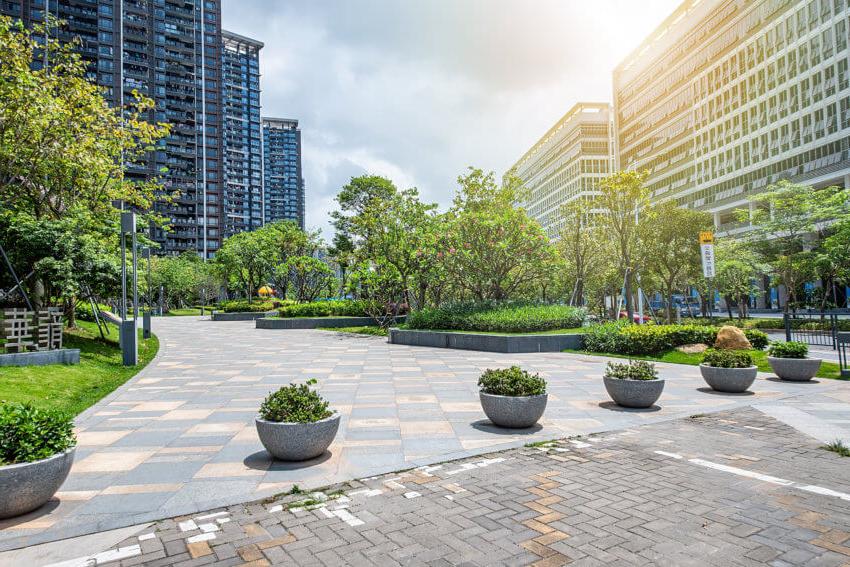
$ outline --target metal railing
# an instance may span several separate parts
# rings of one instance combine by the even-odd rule
[[[795,314],[786,313],[783,318],[786,337],[786,341],[802,342],[814,346],[826,346],[836,350],[838,345],[837,338],[838,317],[835,313],[821,312],[799,312]]]

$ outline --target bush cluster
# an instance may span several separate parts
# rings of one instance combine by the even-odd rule
[[[695,325],[656,325],[652,324],[634,325],[625,320],[616,322],[594,325],[588,328],[584,336],[585,348],[592,352],[608,352],[627,355],[653,355],[685,344],[714,344],[718,330],[716,327]],[[766,347],[769,341],[766,333],[753,329],[743,331],[754,348],[760,350]]]
[[[249,302],[246,300],[236,300],[226,301],[221,303],[219,309],[227,313],[240,312],[262,312],[271,311],[281,306],[293,303],[291,300],[284,300],[275,299],[271,300],[260,300]]]
[[[368,302],[361,300],[329,300],[287,305],[278,310],[281,317],[319,317],[342,316],[351,316],[360,317],[367,316]]]
[[[30,404],[3,402],[0,406],[0,466],[38,461],[62,452],[76,445],[72,418],[54,410],[40,409]]]
[[[505,369],[487,369],[479,378],[478,385],[483,393],[494,395],[509,396],[525,396],[540,395],[546,393],[546,381],[537,374],[532,374],[516,366]]]
[[[619,363],[609,362],[606,367],[604,377],[612,379],[631,380],[654,380],[658,378],[658,372],[654,364],[648,361],[636,360],[632,360],[627,363]]]
[[[772,357],[781,358],[787,358],[802,359],[807,357],[809,349],[807,344],[799,342],[790,341],[788,342],[778,342],[771,345],[767,353]]]
[[[260,407],[259,414],[262,420],[274,422],[299,423],[313,423],[331,416],[333,412],[328,409],[328,403],[316,392],[308,387],[316,383],[316,379],[310,379],[307,383],[298,385],[292,384],[282,387],[277,391],[269,394]]]
[[[583,325],[586,314],[584,309],[562,305],[539,305],[512,303],[479,302],[475,303],[456,303],[434,308],[425,308],[412,312],[407,318],[407,327],[413,329],[438,330],[459,330],[483,332],[501,332],[508,333],[545,331],[561,329],[577,328]]]
[[[752,356],[748,351],[716,349],[710,349],[705,352],[702,363],[713,367],[726,368],[748,368],[755,365]]]

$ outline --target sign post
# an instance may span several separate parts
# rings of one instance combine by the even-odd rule
[[[699,237],[703,274],[706,279],[709,280],[709,302],[710,318],[713,317],[714,307],[714,291],[710,281],[715,277],[715,263],[714,240],[713,232],[709,231],[701,231]]]

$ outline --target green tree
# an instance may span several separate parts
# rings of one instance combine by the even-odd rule
[[[339,268],[340,274],[340,286],[338,291],[341,296],[347,287],[348,272],[350,267],[354,261],[354,253],[355,249],[354,244],[349,236],[341,232],[336,232],[333,239],[332,244],[328,249],[328,255],[336,264]]]
[[[558,250],[565,263],[565,267],[572,281],[572,285],[569,291],[569,305],[586,305],[585,290],[588,280],[601,266],[603,260],[604,244],[604,238],[598,223],[594,223],[594,216],[587,200],[577,199],[564,205],[561,209],[563,225],[557,245]]]
[[[658,281],[666,300],[666,316],[668,321],[672,321],[673,314],[672,309],[674,293],[699,279],[701,270],[701,256],[698,238],[700,231],[712,228],[712,219],[708,213],[678,207],[673,200],[649,206],[641,212],[642,217],[639,225],[642,265],[642,273],[650,275]]]
[[[536,287],[549,272],[549,266],[557,259],[557,253],[546,237],[540,225],[518,206],[523,191],[522,182],[512,174],[505,175],[502,185],[497,185],[493,172],[485,173],[481,169],[470,168],[468,174],[458,178],[459,188],[447,217],[446,227],[439,240],[441,248],[436,257],[444,260],[444,268],[455,286],[470,293],[476,299],[504,300],[512,297],[523,289]]]
[[[289,280],[292,284],[297,301],[302,302],[312,302],[334,282],[333,270],[324,262],[311,256],[292,256],[280,268],[288,274]]]
[[[737,303],[739,316],[742,320],[748,316],[747,308],[750,295],[756,291],[754,281],[758,273],[758,260],[745,244],[740,242],[726,241],[717,246],[716,259],[717,264],[715,277],[713,282],[719,292],[724,297],[730,320],[732,316],[732,302]]]
[[[279,259],[279,243],[270,231],[258,230],[251,232],[244,232],[238,233],[225,239],[220,249],[216,254],[215,259],[221,273],[234,280],[245,293],[250,303],[256,292],[266,281],[271,275]]]
[[[649,191],[643,186],[648,172],[620,171],[607,177],[600,182],[598,195],[593,198],[592,208],[598,211],[601,226],[610,239],[618,261],[618,266],[623,282],[627,314],[630,322],[634,312],[632,295],[634,274],[639,258],[637,257],[640,249],[638,225],[638,213],[649,204]]]

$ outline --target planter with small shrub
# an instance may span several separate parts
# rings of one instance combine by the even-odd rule
[[[73,462],[76,442],[71,418],[58,412],[40,409],[28,404],[9,403],[0,403],[0,519],[22,515],[37,509],[43,505],[55,494],[66,478]]]
[[[287,461],[304,461],[317,457],[325,452],[335,438],[339,427],[340,417],[339,413],[329,409],[328,404],[319,394],[310,388],[317,381],[311,380],[304,384],[298,385],[290,384],[269,395],[262,404],[255,422],[260,440],[268,452],[276,459]]]
[[[809,381],[815,376],[821,365],[822,359],[808,357],[808,345],[804,343],[791,341],[774,343],[769,349],[767,360],[773,371],[780,379],[790,381]]]
[[[700,365],[700,371],[705,382],[714,390],[729,393],[741,393],[747,391],[756,379],[758,369],[754,362],[751,354],[747,351],[711,349],[706,352]]]
[[[659,398],[663,390],[665,381],[658,378],[658,373],[654,364],[647,361],[631,360],[627,363],[608,362],[603,379],[606,390],[614,402],[620,406],[630,408],[648,408],[654,405]]]
[[[480,399],[484,412],[494,425],[509,428],[527,428],[535,425],[544,413],[548,398],[546,391],[546,381],[537,374],[532,374],[515,366],[505,369],[487,369],[481,376],[478,382]]]

